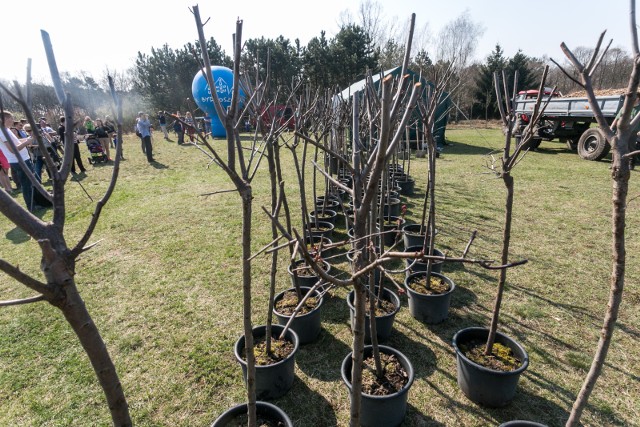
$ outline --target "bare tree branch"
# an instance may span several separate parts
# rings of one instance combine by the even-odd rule
[[[16,305],[20,305],[38,302],[46,300],[44,296],[45,295],[40,295],[32,297],[20,299],[0,301],[0,307],[12,306]]]

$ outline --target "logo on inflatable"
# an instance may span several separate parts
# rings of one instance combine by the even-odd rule
[[[216,112],[211,91],[203,72],[199,71],[194,77],[192,84],[192,94],[197,106],[211,116],[211,134],[215,137],[226,137],[226,131]],[[231,69],[221,66],[212,66],[211,71],[215,87],[216,93],[225,112],[231,104],[233,81],[233,73]],[[240,90],[240,101],[244,98],[242,90]]]

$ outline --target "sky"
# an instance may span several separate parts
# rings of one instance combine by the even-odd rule
[[[48,31],[53,45],[59,71],[76,75],[83,71],[99,80],[107,70],[121,72],[133,66],[138,52],[150,53],[151,48],[168,44],[170,48],[178,49],[198,38],[194,17],[189,8],[197,4],[203,21],[209,20],[204,29],[206,39],[213,37],[230,56],[232,51],[232,36],[237,18],[243,19],[243,39],[264,37],[274,39],[281,35],[293,42],[297,37],[303,46],[323,30],[332,38],[339,29],[340,14],[348,10],[355,15],[362,0],[261,1],[251,0],[219,1],[208,0],[201,3],[188,0],[173,0],[166,2],[143,0],[67,0],[60,2],[41,0],[21,0],[13,3],[14,16],[4,17],[2,24],[5,50],[0,66],[0,79],[26,81],[27,58],[32,58],[32,75],[36,82],[51,82],[40,30]],[[474,59],[480,61],[487,57],[499,42],[507,57],[513,56],[520,48],[526,55],[538,57],[545,55],[561,61],[565,59],[559,46],[563,40],[570,48],[581,46],[593,47],[602,31],[607,30],[606,40],[613,39],[613,45],[631,51],[629,24],[629,0],[611,0],[605,3],[601,0],[539,0],[534,2],[502,0],[376,0],[382,9],[384,20],[406,27],[411,13],[416,13],[416,29],[428,26],[430,34],[437,34],[442,27],[465,12],[485,30],[479,41]]]

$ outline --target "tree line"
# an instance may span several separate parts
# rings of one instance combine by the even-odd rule
[[[331,38],[323,31],[303,46],[298,38],[293,41],[282,36],[272,39],[262,37],[246,40],[241,57],[243,72],[265,74],[268,65],[271,72],[271,89],[277,92],[281,103],[301,84],[311,90],[329,90],[335,93],[363,78],[369,69],[374,73],[390,69],[401,63],[406,36],[396,25],[384,22],[380,4],[367,0],[361,4],[355,17],[347,13],[341,16],[340,30]],[[519,78],[518,90],[534,88],[545,65],[551,65],[547,82],[565,94],[578,91],[577,76],[565,74],[546,57],[536,58],[519,51],[512,57],[507,57],[499,44],[482,62],[470,62],[483,29],[466,12],[448,24],[434,38],[425,37],[426,29],[417,35],[409,68],[434,82],[451,66],[455,69],[447,85],[455,107],[452,111],[453,120],[477,119],[488,120],[499,118],[492,73],[498,70],[506,70],[508,76],[518,72]],[[132,68],[120,74],[111,72],[125,106],[124,117],[133,117],[138,110],[198,111],[191,97],[191,84],[196,73],[202,68],[200,43],[194,40],[177,49],[165,44],[146,53],[139,52]],[[108,115],[109,95],[104,89],[107,73],[98,81],[86,74],[62,76],[63,83],[75,101],[79,115],[101,116]],[[631,55],[622,48],[612,48],[607,53],[593,79],[595,89],[623,88],[633,63]],[[49,118],[60,114],[52,86],[34,83],[31,96],[34,112]],[[213,65],[231,66],[231,56],[211,37],[205,44]],[[574,50],[578,59],[591,57],[592,49],[580,47]],[[8,109],[16,108],[7,100]]]

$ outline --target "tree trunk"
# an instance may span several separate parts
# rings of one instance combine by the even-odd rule
[[[128,405],[117,373],[104,342],[96,326],[86,308],[84,302],[77,291],[76,284],[72,280],[63,287],[66,297],[59,307],[76,334],[90,361],[106,397],[111,414],[113,425],[117,427],[132,426],[132,422],[129,414]]]
[[[362,384],[362,368],[364,347],[365,329],[366,289],[362,282],[364,278],[357,278],[354,284],[354,306],[355,310],[354,321],[352,349],[351,398],[350,427],[360,427],[361,396]],[[358,251],[365,251],[364,244],[359,244],[356,250],[356,255],[354,265],[354,271],[358,271],[358,269],[363,267],[364,263],[360,260],[362,256],[362,252],[358,253]],[[355,236],[359,236],[356,231]]]
[[[508,261],[513,205],[514,185],[514,181],[512,176],[508,173],[504,173],[502,177],[507,191],[507,195],[505,207],[505,222],[503,232],[503,243],[501,259],[501,265],[506,265]],[[485,349],[485,355],[491,354],[492,348],[494,343],[497,330],[499,315],[504,288],[506,281],[506,277],[507,269],[503,267],[500,271],[497,294],[496,296],[489,333]]]
[[[615,151],[612,171],[613,179],[613,202],[612,219],[613,249],[612,256],[613,260],[608,307],[606,312],[599,342],[590,369],[574,404],[569,418],[566,424],[567,427],[577,426],[584,408],[602,370],[608,351],[613,334],[619,311],[624,286],[626,253],[625,248],[625,232],[626,200],[630,175],[628,167],[628,161],[622,160]]]
[[[251,225],[252,203],[252,191],[251,186],[247,184],[240,192],[242,199],[242,209],[243,213],[242,230],[242,263],[243,285],[243,318],[247,371],[247,395],[249,426],[256,427],[256,400],[255,377],[255,358],[253,350],[254,344],[252,332],[251,305]]]
[[[69,257],[61,254],[70,254],[63,240],[57,236],[51,234],[48,238],[37,241],[42,249],[41,269],[54,290],[55,297],[48,302],[60,309],[77,336],[92,365],[107,400],[114,426],[118,427],[132,426],[127,402],[117,372],[108,352],[107,348],[78,291],[74,279],[75,261]]]

